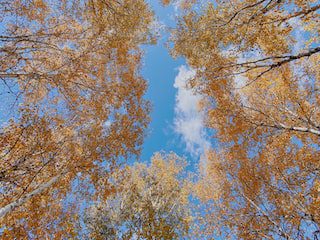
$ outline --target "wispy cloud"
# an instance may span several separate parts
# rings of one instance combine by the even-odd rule
[[[174,128],[176,133],[180,135],[182,140],[186,145],[186,151],[195,156],[200,156],[211,145],[207,139],[204,123],[204,117],[203,113],[199,111],[198,107],[200,99],[201,99],[199,95],[195,94],[189,89],[186,88],[186,84],[189,79],[195,76],[195,71],[186,67],[187,66],[181,65],[179,69],[178,75],[176,76],[174,86],[177,90],[175,106],[175,111]]]

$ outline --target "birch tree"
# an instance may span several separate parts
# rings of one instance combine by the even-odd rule
[[[109,194],[102,185],[96,185],[99,178],[104,177],[130,156],[134,156],[139,154],[144,135],[144,130],[148,123],[149,103],[143,99],[146,83],[139,73],[142,54],[139,45],[155,40],[149,26],[154,16],[144,1],[98,1],[92,0],[84,1],[70,0],[56,1],[34,0],[17,0],[9,1],[1,0],[0,5],[0,74],[3,116],[7,120],[1,125],[0,142],[0,213],[2,233],[1,238],[7,239],[18,238],[72,238],[74,233],[70,223],[76,215],[78,205],[74,203],[68,209],[63,203],[72,188],[73,179],[91,182],[91,187],[99,190],[94,197],[105,197]]]
[[[295,1],[252,0],[240,1],[208,1],[208,5],[196,5],[185,11],[172,35],[173,44],[172,55],[185,57],[189,65],[196,70],[197,74],[187,85],[203,96],[201,105],[206,114],[206,123],[208,128],[215,129],[219,149],[207,152],[208,166],[203,171],[203,179],[199,184],[199,195],[205,204],[209,204],[207,216],[204,220],[208,234],[245,239],[316,239],[319,234],[320,215],[319,202],[319,145],[320,115],[319,104],[319,29],[319,2],[299,0]]]
[[[112,178],[114,192],[105,202],[101,202],[91,207],[87,210],[87,218],[86,222],[90,235],[90,239],[184,239],[187,235],[191,224],[191,220],[188,197],[190,184],[185,177],[185,161],[173,153],[165,155],[157,152],[152,158],[150,167],[144,164],[137,164],[131,167],[127,167],[122,171],[115,173]]]

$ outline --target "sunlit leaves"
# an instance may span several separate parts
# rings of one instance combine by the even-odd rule
[[[152,158],[150,167],[143,164],[137,164],[132,167],[128,167],[113,174],[109,183],[109,188],[113,190],[108,199],[90,207],[87,211],[87,215],[86,224],[91,238],[98,239],[130,239],[134,238],[143,239],[175,239],[184,237],[188,232],[191,220],[188,205],[189,186],[185,174],[185,161],[172,153],[167,155],[156,153]]]
[[[81,176],[81,180],[91,182],[93,188],[97,188],[98,179],[105,176],[128,157],[139,155],[145,129],[149,121],[149,103],[142,98],[146,89],[146,82],[140,75],[141,52],[139,48],[140,44],[148,43],[154,39],[149,27],[154,18],[145,1],[50,1],[36,0],[32,1],[16,0],[1,3],[0,10],[3,20],[0,39],[0,78],[2,82],[1,91],[11,97],[16,99],[10,110],[12,111],[11,120],[2,128],[0,137],[1,159],[0,177],[2,194],[0,200],[2,209],[13,204],[13,208],[5,214],[2,222],[6,229],[3,237],[9,238],[15,235],[23,238],[29,235],[45,238],[52,235],[59,239],[63,236],[69,237],[74,233],[65,215],[75,216],[77,206],[65,206],[63,202],[72,189],[73,181]],[[97,195],[106,196],[108,191],[100,188]],[[57,179],[46,189],[41,190],[51,179]]]
[[[219,154],[207,153],[207,168],[203,169],[204,176],[199,185],[199,197],[205,202],[212,200],[212,211],[207,216],[218,220],[213,222],[208,219],[208,229],[214,229],[209,234],[218,233],[223,237],[234,236],[245,239],[270,238],[282,237],[287,239],[296,238],[303,239],[314,237],[319,227],[319,214],[318,198],[313,195],[319,176],[319,148],[320,124],[318,104],[319,75],[318,71],[319,51],[318,25],[319,17],[318,12],[319,6],[318,2],[295,1],[218,1],[208,5],[203,9],[192,9],[180,18],[178,27],[174,30],[172,38],[175,44],[172,50],[173,56],[184,56],[192,68],[197,69],[197,73],[190,86],[203,95],[205,105],[202,108],[207,111],[207,126],[216,130],[216,137],[219,142]]]

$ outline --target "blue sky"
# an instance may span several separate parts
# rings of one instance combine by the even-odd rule
[[[144,46],[145,56],[142,71],[143,76],[147,80],[149,85],[146,98],[151,101],[152,105],[151,121],[143,147],[142,156],[142,161],[148,161],[155,151],[163,151],[168,152],[173,151],[179,155],[186,157],[191,167],[198,163],[201,152],[203,152],[205,146],[209,146],[202,122],[202,116],[197,113],[197,104],[199,97],[194,95],[183,87],[185,82],[193,73],[187,66],[185,60],[181,58],[173,59],[170,55],[169,50],[166,45],[169,35],[169,29],[174,26],[175,20],[176,10],[174,6],[163,7],[158,0],[150,0],[148,1],[155,12],[158,23],[162,27],[161,36],[157,44],[150,46]]]

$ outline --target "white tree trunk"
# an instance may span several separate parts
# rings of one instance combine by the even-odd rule
[[[67,172],[63,172],[58,175],[54,177],[50,180],[47,182],[42,184],[37,188],[29,193],[28,193],[20,198],[5,206],[1,208],[0,209],[0,218],[3,218],[6,214],[25,203],[27,201],[34,196],[40,194],[49,187],[58,181],[62,175],[66,173]]]

